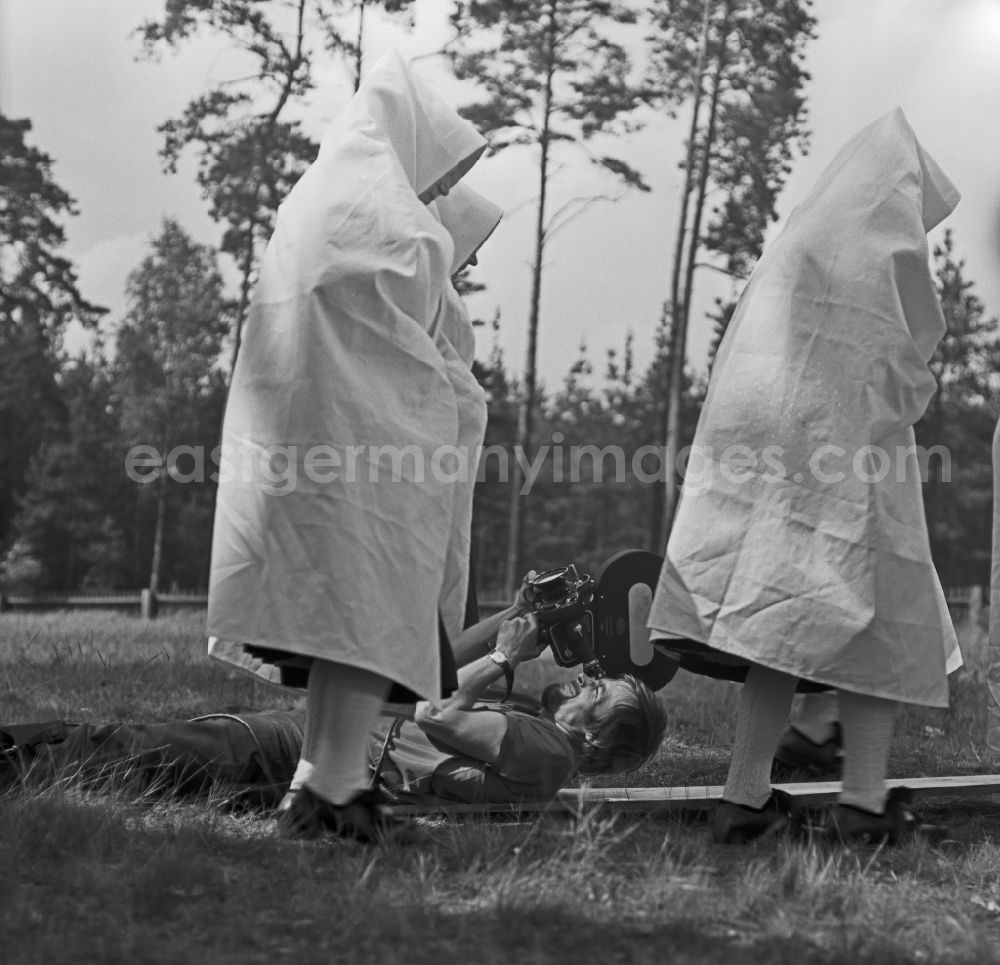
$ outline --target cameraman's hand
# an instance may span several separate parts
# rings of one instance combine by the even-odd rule
[[[540,644],[537,621],[533,613],[526,616],[514,617],[504,622],[498,632],[495,649],[506,656],[512,667],[520,663],[537,658],[546,648],[545,644]]]
[[[530,603],[527,598],[528,582],[536,576],[538,571],[531,569],[524,577],[518,591],[517,595],[513,604],[513,610],[518,614],[526,614],[531,612],[532,608]]]

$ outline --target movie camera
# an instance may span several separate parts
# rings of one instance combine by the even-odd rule
[[[580,576],[575,566],[571,564],[543,572],[526,581],[524,594],[538,622],[540,641],[550,647],[555,660],[560,666],[569,667],[583,663],[583,671],[593,678],[604,677],[604,671],[595,655],[593,606],[594,582],[589,575]]]
[[[538,622],[540,638],[550,649],[557,664],[562,667],[582,666],[583,672],[594,678],[628,673],[638,677],[655,691],[670,680],[676,670],[676,661],[652,649],[646,624],[663,559],[656,554],[639,550],[626,550],[611,556],[592,576],[579,573],[575,565],[571,564],[544,571],[525,582],[524,594]]]

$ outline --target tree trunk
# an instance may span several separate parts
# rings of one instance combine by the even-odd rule
[[[236,362],[241,344],[242,330],[249,306],[255,249],[254,236],[255,224],[253,220],[248,229],[248,239],[241,271],[240,299],[237,310],[234,327],[234,342],[230,363],[228,383],[232,385]]]
[[[362,76],[364,27],[366,7],[366,0],[359,0],[359,17],[356,47],[355,77],[354,90],[356,93],[360,86]]]
[[[157,482],[158,491],[157,496],[157,512],[149,580],[149,590],[154,597],[159,588],[162,562],[162,554],[165,526],[167,488],[168,480],[168,474],[164,466]]]
[[[705,2],[701,43],[696,67],[695,90],[685,163],[685,172],[672,270],[669,309],[670,328],[660,418],[660,436],[666,447],[663,486],[654,488],[652,516],[652,550],[664,550],[669,534],[668,515],[672,520],[676,482],[676,451],[671,452],[670,444],[672,420],[671,413],[679,411],[682,379],[674,376],[674,360],[681,348],[680,370],[683,374],[683,337],[678,332],[680,320],[684,314],[680,302],[681,280],[687,236],[688,205],[693,189],[693,181],[700,113],[703,94],[703,76],[708,43],[711,3]]]
[[[702,143],[702,153],[697,181],[697,198],[693,220],[688,236],[683,297],[678,306],[679,313],[671,333],[670,392],[667,414],[666,455],[668,466],[664,511],[664,548],[669,537],[677,505],[679,489],[675,469],[680,450],[681,411],[684,367],[686,360],[686,339],[689,323],[694,270],[700,243],[700,233],[709,176],[709,162],[714,141],[722,73],[725,66],[725,48],[722,44],[716,60],[708,119]]]
[[[711,152],[715,140],[718,106],[722,75],[725,66],[724,51],[720,51],[713,81],[713,88],[698,181],[698,193],[688,250],[684,293],[682,305],[682,323],[680,327],[683,333],[682,340],[686,341],[686,334],[689,327],[691,298],[696,260],[700,246],[700,232],[708,186]]]
[[[68,545],[67,551],[66,578],[63,585],[68,589],[78,589],[78,568],[79,558],[77,550],[76,538],[71,538]]]
[[[536,225],[535,248],[528,330],[528,341],[523,392],[519,408],[516,445],[526,458],[530,458],[530,450],[533,440],[534,416],[536,401],[537,342],[540,312],[540,299],[545,241],[545,222],[548,173],[550,122],[552,114],[556,19],[554,2],[548,2],[546,15],[547,67],[542,129],[540,134],[539,197]],[[508,544],[505,574],[505,591],[511,598],[520,579],[527,496],[518,495],[524,478],[519,465],[516,461],[512,472],[508,519]]]
[[[235,321],[234,342],[229,374],[229,382],[231,386],[242,337],[242,330],[248,310],[251,293],[251,280],[255,259],[255,232],[260,222],[258,213],[261,203],[261,179],[258,174],[255,178],[254,196],[251,216],[247,229],[247,244],[241,270],[241,281],[240,300]],[[306,28],[305,15],[308,0],[298,0],[297,11],[296,46],[286,71],[283,86],[266,122],[267,131],[272,131],[291,94],[295,75],[304,58],[303,48]],[[258,157],[258,164],[261,170],[267,167],[267,157]],[[257,150],[261,147],[258,141]]]
[[[660,553],[665,543],[663,528],[663,517],[666,487],[666,480],[661,484],[652,486],[650,497],[650,511],[647,548],[650,552]],[[655,438],[665,444],[667,425],[667,411],[669,392],[670,329],[666,332],[665,353],[662,360],[663,374],[656,379],[662,378],[661,392],[654,398],[655,412]],[[661,472],[666,473],[666,458],[661,465]]]

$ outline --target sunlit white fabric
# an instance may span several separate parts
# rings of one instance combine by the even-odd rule
[[[926,233],[956,206],[959,194],[919,143],[901,111],[894,111],[862,130],[842,149],[760,260],[738,306],[717,359],[694,441],[695,450],[649,619],[654,637],[688,638],[763,666],[854,692],[932,706],[947,705],[946,652],[953,668],[960,663],[955,635],[930,555],[919,477],[912,455],[914,422],[921,417],[936,387],[927,363],[946,328],[930,271]],[[876,446],[884,455],[865,459],[865,446]]]
[[[454,516],[454,484],[434,469],[435,453],[459,444],[463,418],[447,360],[432,333],[442,327],[441,313],[453,311],[449,271],[453,257],[452,239],[417,194],[444,177],[459,177],[483,150],[484,140],[393,54],[375,64],[346,111],[333,122],[316,159],[283,203],[262,264],[228,401],[223,434],[224,459],[215,519],[208,624],[211,654],[273,679],[273,669],[243,652],[243,642],[356,666],[390,678],[422,696],[438,696],[440,667],[437,616]]]
[[[478,467],[479,449],[484,437],[486,421],[485,394],[470,370],[476,353],[473,327],[461,298],[451,289],[446,309],[439,317],[441,323],[435,334],[438,346],[447,362],[449,377],[458,402],[460,417],[460,457],[459,478],[454,487],[455,501],[451,540],[448,549],[441,601],[441,615],[450,639],[462,629],[467,599],[474,483]],[[452,275],[461,268],[491,235],[502,216],[502,209],[466,185],[460,183],[445,197],[438,198],[434,203],[435,210],[454,242],[455,252],[452,264]]]
[[[450,540],[447,549],[439,612],[449,639],[453,640],[463,628],[468,591],[474,487],[487,418],[485,393],[473,375],[469,364],[454,348],[446,333],[467,330],[469,339],[474,341],[471,323],[460,297],[452,288],[447,306],[442,314],[445,319],[437,332],[436,344],[446,363],[446,369],[456,401],[459,417],[458,434],[459,440],[454,462],[453,511]]]
[[[492,234],[502,217],[504,210],[463,182],[454,187],[448,195],[437,199],[434,203],[440,219],[454,241],[454,255],[451,272],[454,276],[479,249]]]
[[[417,194],[423,195],[444,176],[455,186],[486,149],[486,142],[473,126],[459,116],[453,108],[414,74],[396,51],[392,51],[377,61],[365,78],[357,94],[329,127],[321,143],[320,159],[329,151],[340,152],[345,134],[380,141],[388,138],[395,156]]]

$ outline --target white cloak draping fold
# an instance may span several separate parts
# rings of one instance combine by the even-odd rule
[[[860,131],[839,153],[755,267],[719,352],[694,441],[694,451],[649,619],[653,636],[692,640],[735,657],[853,692],[933,706],[947,705],[946,654],[959,664],[955,634],[930,554],[912,426],[922,415],[936,387],[927,364],[945,328],[929,265],[926,233],[955,207],[959,194],[918,141],[898,109]]]
[[[475,354],[475,333],[461,297],[451,288],[447,309],[439,317],[441,323],[435,334],[438,347],[444,357],[459,411],[459,467],[454,489],[455,496],[451,537],[447,552],[440,608],[443,624],[451,640],[464,628],[469,579],[474,486],[486,424],[485,394],[471,370]],[[454,254],[451,270],[452,275],[463,267],[494,231],[502,216],[502,209],[465,184],[459,184],[445,197],[438,198],[434,203],[439,218],[453,240]]]
[[[261,267],[227,404],[213,544],[208,623],[211,654],[274,680],[273,670],[243,651],[243,644],[358,666],[389,678],[420,696],[440,694],[438,612],[455,504],[454,484],[434,468],[442,448],[458,446],[463,418],[447,360],[433,334],[453,307],[449,273],[454,251],[451,238],[418,195],[445,177],[459,178],[486,146],[472,127],[414,77],[396,54],[374,65],[355,97],[324,138],[319,155],[283,203]]]
[[[439,333],[437,343],[446,363],[446,368],[459,412],[458,443],[455,453],[451,534],[446,553],[439,608],[444,627],[450,640],[454,640],[464,626],[469,583],[472,515],[475,480],[487,418],[485,394],[468,366],[453,348],[442,329]],[[471,330],[471,325],[457,292],[450,311],[460,314]]]

